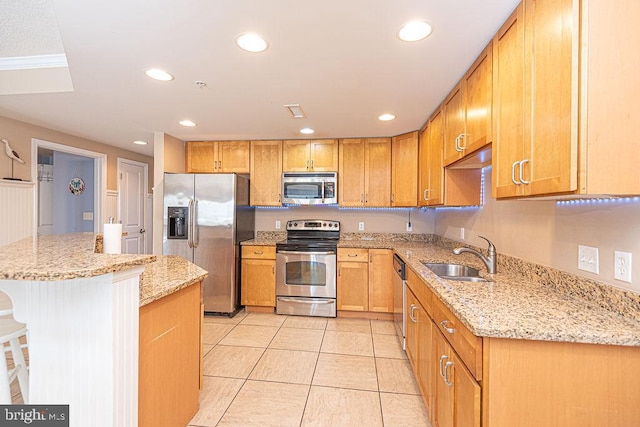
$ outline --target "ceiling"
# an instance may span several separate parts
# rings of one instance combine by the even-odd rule
[[[0,22],[0,59],[49,54],[66,57],[68,66],[0,71],[0,115],[153,156],[153,132],[164,132],[184,140],[275,139],[306,138],[298,132],[305,126],[316,130],[313,138],[390,136],[418,129],[457,82],[520,0],[196,0],[174,1],[120,0],[93,2],[77,0],[0,0],[3,12]],[[416,19],[427,20],[433,27],[433,34],[425,40],[411,43],[400,41],[396,34],[405,22]],[[252,30],[267,38],[270,47],[263,53],[247,53],[235,45],[236,36]],[[145,77],[145,69],[163,68],[175,76],[172,82],[158,82]],[[299,103],[308,117],[294,120],[283,104]],[[384,112],[398,116],[392,122],[381,122],[376,118]],[[199,125],[190,129],[177,124],[187,117]],[[133,140],[147,140],[147,146],[132,145]],[[201,89],[195,81],[207,82]]]

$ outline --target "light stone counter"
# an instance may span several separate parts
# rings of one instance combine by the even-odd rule
[[[145,265],[145,270],[141,277],[140,286],[140,305],[141,307],[163,297],[178,291],[200,281],[206,277],[208,272],[194,264],[179,256],[160,256],[156,261]]]
[[[470,254],[454,255],[451,249],[462,244],[434,235],[355,233],[342,233],[337,247],[392,249],[403,258],[422,280],[476,336],[537,340],[636,346],[640,346],[640,295],[591,280],[500,254],[498,249],[498,273],[494,275],[486,274],[486,268],[479,258]],[[421,261],[461,263],[478,268],[490,282],[464,282],[441,279],[422,265]],[[242,244],[273,245],[284,237],[279,233],[258,233],[258,238]]]

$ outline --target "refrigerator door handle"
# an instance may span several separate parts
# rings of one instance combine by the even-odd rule
[[[194,233],[193,234],[194,239],[193,240],[193,245],[196,249],[199,245],[199,227],[197,223],[198,213],[198,200],[194,198],[193,203],[193,229]]]
[[[187,241],[189,248],[194,248],[193,241],[193,199],[189,199],[188,206],[188,227],[187,234],[188,232],[188,237]]]

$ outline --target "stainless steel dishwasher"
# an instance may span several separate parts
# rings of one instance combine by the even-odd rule
[[[404,262],[398,255],[394,254],[393,262],[393,266],[395,273],[393,279],[394,311],[393,313],[395,326],[398,337],[404,351],[406,348],[405,342],[406,324],[405,312],[406,304],[406,267]]]

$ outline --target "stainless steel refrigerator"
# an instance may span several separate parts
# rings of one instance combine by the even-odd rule
[[[254,238],[254,208],[249,206],[249,180],[247,176],[234,174],[173,174],[165,173],[164,181],[163,255],[179,255],[208,271],[209,275],[203,280],[203,300],[205,313],[234,315],[240,304],[240,241]]]

